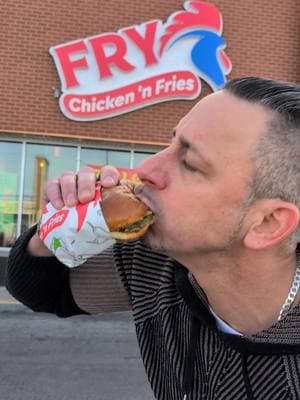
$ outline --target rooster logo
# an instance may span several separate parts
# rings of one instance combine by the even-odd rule
[[[55,61],[62,85],[62,94],[59,100],[60,108],[66,117],[76,121],[88,121],[108,118],[165,101],[180,100],[194,100],[200,95],[202,81],[206,82],[213,91],[221,89],[224,85],[232,67],[231,62],[225,52],[226,44],[222,36],[223,20],[221,12],[212,4],[198,0],[186,0],[183,5],[184,9],[171,14],[165,22],[157,19],[120,29],[115,33],[109,32],[51,47],[50,52]],[[83,206],[77,210],[80,218],[78,228],[79,232],[86,210]]]
[[[195,37],[197,41],[191,51],[191,59],[197,70],[199,76],[210,85],[213,90],[217,90],[223,87],[226,81],[226,77],[230,72],[232,67],[231,62],[223,50],[226,46],[225,40],[222,37],[222,17],[219,11],[214,5],[205,2],[193,0],[185,2],[184,7],[187,11],[178,12],[171,15],[165,27],[166,33],[161,37],[159,53],[161,56],[180,41],[185,38],[190,37]]]

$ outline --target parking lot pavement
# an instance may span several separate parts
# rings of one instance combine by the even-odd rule
[[[33,312],[12,298],[3,287],[0,287],[0,353],[1,357],[0,370],[1,381],[0,388],[0,400],[7,400],[154,400],[144,369],[140,356],[135,335],[134,325],[130,313],[117,313],[94,316],[77,316],[65,319],[61,319],[49,314]]]
[[[0,304],[19,304],[19,302],[12,297],[3,286],[0,286]]]

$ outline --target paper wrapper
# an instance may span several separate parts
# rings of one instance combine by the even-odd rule
[[[83,263],[89,258],[100,253],[116,242],[111,236],[103,215],[100,204],[101,198],[101,186],[97,183],[96,190],[96,195],[94,201],[84,204],[79,204],[75,207],[69,208],[65,207],[60,210],[55,209],[49,202],[44,209],[38,228],[38,232],[39,236],[47,247],[62,263],[71,268],[79,265]]]

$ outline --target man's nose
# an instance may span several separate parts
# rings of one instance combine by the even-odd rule
[[[165,188],[167,184],[168,178],[169,159],[168,154],[168,149],[165,149],[146,159],[139,164],[136,169],[140,178],[144,182],[142,183],[147,183],[152,185],[161,190]]]

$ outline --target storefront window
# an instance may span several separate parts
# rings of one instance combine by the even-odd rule
[[[26,149],[25,174],[24,183],[24,189],[22,219],[22,225],[21,230],[23,231],[38,221],[41,215],[43,200],[44,183],[50,178],[56,177],[65,171],[76,171],[76,160],[77,148],[73,147],[33,144],[27,144]]]
[[[102,165],[111,165],[117,167],[126,167],[126,168],[130,167],[130,151],[105,150],[101,150],[88,148],[82,148],[80,156],[80,165],[81,167],[85,165],[91,164]]]
[[[133,164],[135,168],[140,162],[141,162],[152,155],[153,155],[153,153],[143,152],[134,152],[134,157]]]
[[[10,141],[0,141],[0,247],[11,247],[20,232],[24,231],[34,224],[40,219],[43,203],[43,194],[45,182],[49,179],[58,176],[65,171],[76,171],[78,164],[78,154],[80,158],[79,167],[90,164],[103,165],[112,165],[116,167],[130,168],[130,166],[136,167],[138,163],[154,153],[147,152],[124,150],[102,149],[83,147],[54,145],[14,142]],[[21,172],[21,158],[25,157],[25,169]],[[19,203],[22,196],[21,204]]]
[[[20,143],[6,142],[0,142],[0,247],[10,247],[16,238],[17,228],[18,205],[20,173],[22,145]]]
[[[116,151],[110,150],[106,153],[108,153],[107,157],[108,161],[107,165],[112,165],[116,167],[124,167],[129,168],[130,166],[130,152],[122,151]]]
[[[92,164],[99,165],[103,165],[107,164],[107,152],[106,150],[102,150],[90,148],[82,148],[80,154],[80,166],[81,168],[87,165]]]

